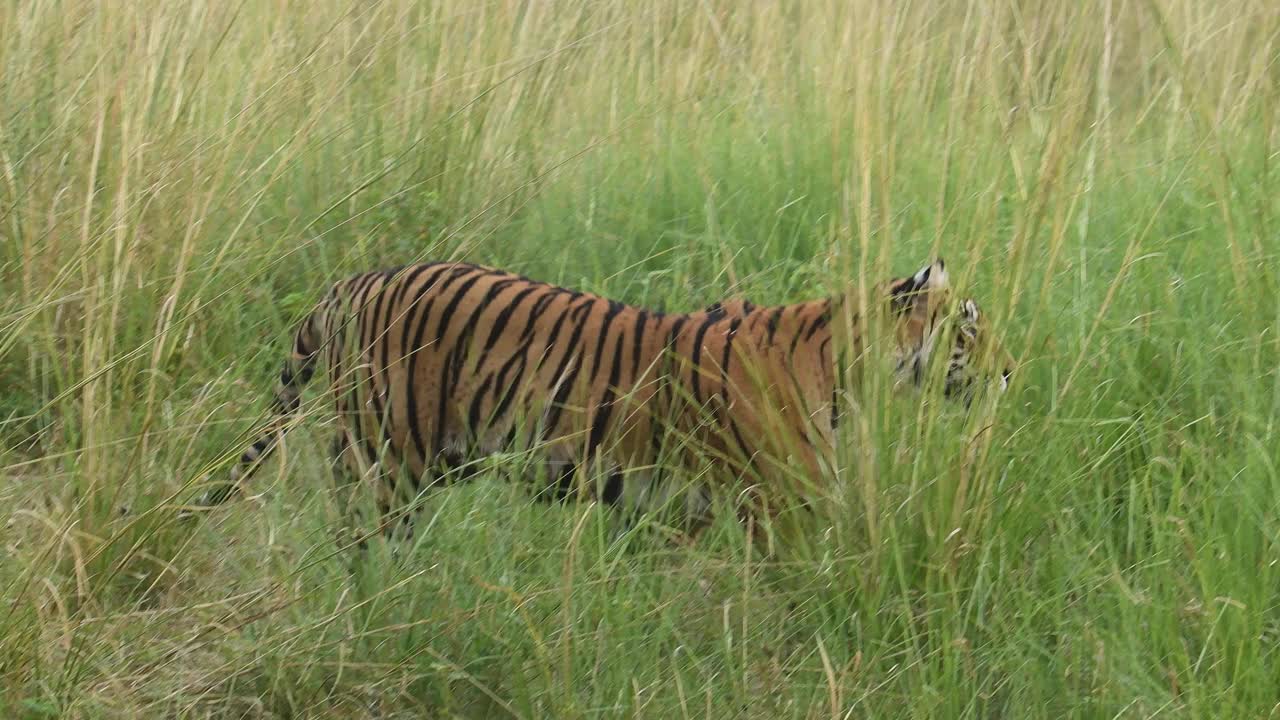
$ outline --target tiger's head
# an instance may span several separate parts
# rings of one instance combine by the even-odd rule
[[[940,258],[909,277],[890,280],[885,291],[894,329],[893,363],[896,380],[918,386],[922,385],[931,355],[940,339],[949,338],[950,345],[944,382],[944,396],[970,403],[976,390],[987,380],[1004,392],[1015,366],[1012,356],[1005,351],[974,300],[968,298],[953,302],[944,262]]]
[[[966,298],[957,302],[953,300],[944,261],[940,258],[909,277],[893,279],[878,285],[875,296],[885,299],[891,329],[893,334],[892,360],[896,382],[918,387],[924,384],[932,353],[939,342],[950,343],[943,386],[945,397],[971,402],[978,388],[987,380],[1004,392],[1015,366],[1012,356],[1003,347],[974,300]],[[715,318],[745,318],[759,308],[744,298],[729,298],[706,307],[703,312]],[[837,296],[834,300],[838,304],[844,299]]]
[[[951,353],[948,362],[944,388],[947,397],[959,397],[970,403],[975,388],[984,376],[993,380],[1001,392],[1007,390],[1009,381],[1015,369],[1014,358],[1003,347],[973,298],[965,298],[958,304]]]

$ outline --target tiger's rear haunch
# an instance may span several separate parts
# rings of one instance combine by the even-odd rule
[[[867,313],[843,312],[846,297],[764,308],[738,300],[690,314],[656,313],[481,266],[445,261],[361,274],[336,283],[296,331],[292,354],[282,369],[270,427],[241,457],[228,484],[208,492],[203,504],[223,503],[269,453],[299,407],[301,390],[323,354],[340,424],[333,448],[342,464],[373,481],[385,528],[393,510],[425,489],[465,475],[474,460],[504,449],[534,449],[546,459],[550,494],[566,496],[581,477],[586,491],[608,504],[646,505],[667,496],[653,473],[672,448],[720,457],[727,474],[752,473],[764,479],[793,467],[812,479],[822,475],[832,447],[837,374],[832,353],[861,362]],[[947,375],[947,392],[967,397],[976,379],[973,358],[999,358],[1005,378],[1013,366],[986,331],[977,330],[977,304],[965,300],[956,313],[949,302],[944,265],[939,261],[880,290],[875,306],[888,311],[896,373],[917,383],[944,321],[958,323]]]

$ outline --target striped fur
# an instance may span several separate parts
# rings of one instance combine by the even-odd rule
[[[546,460],[551,494],[568,495],[577,477],[591,479],[586,490],[607,503],[643,504],[663,495],[652,473],[672,448],[694,448],[721,458],[729,475],[751,472],[764,477],[796,467],[809,478],[821,475],[833,441],[836,380],[834,350],[849,358],[862,357],[864,313],[845,312],[842,297],[767,308],[736,300],[689,314],[661,314],[474,264],[440,262],[361,274],[336,283],[296,331],[292,354],[281,371],[271,426],[242,456],[229,483],[207,494],[205,504],[224,502],[270,452],[298,409],[301,390],[323,357],[340,427],[334,446],[346,465],[376,479],[379,510],[386,514],[428,487],[466,476],[469,462],[499,450],[535,448]],[[881,289],[894,333],[894,363],[898,372],[918,381],[947,305],[946,275],[940,260],[911,277],[896,280]]]

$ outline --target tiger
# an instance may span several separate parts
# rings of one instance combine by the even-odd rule
[[[691,452],[716,459],[719,473],[768,481],[786,471],[815,479],[830,471],[842,381],[837,360],[861,368],[866,350],[887,347],[895,383],[922,386],[933,347],[950,324],[951,347],[943,382],[945,396],[970,401],[977,385],[995,376],[1003,392],[1015,367],[971,298],[952,302],[945,263],[939,258],[912,275],[877,285],[864,312],[853,293],[773,307],[733,298],[690,313],[656,312],[483,265],[451,261],[431,262],[358,274],[336,282],[295,329],[291,354],[282,366],[267,427],[232,467],[229,480],[210,489],[195,505],[208,509],[238,493],[297,419],[303,389],[323,360],[338,421],[332,445],[333,464],[341,484],[373,486],[381,530],[411,536],[413,513],[403,510],[426,491],[474,476],[480,461],[498,451],[535,451],[540,462],[538,497],[586,496],[609,506],[639,507],[665,497],[661,471],[664,462],[685,462]],[[696,494],[691,513],[705,514],[710,499],[705,488]],[[888,343],[870,342],[872,327],[881,327]]]

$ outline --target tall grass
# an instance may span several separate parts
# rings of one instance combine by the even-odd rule
[[[664,0],[270,2],[22,0],[0,5],[0,495],[5,510],[0,585],[0,715],[24,717],[315,716],[613,717],[1272,717],[1280,706],[1280,517],[1280,362],[1276,240],[1280,6],[1255,0],[1086,0],[1080,3]],[[425,258],[464,257],[644,305],[689,310],[730,294],[773,303],[865,289],[871,280],[911,271],[938,253],[998,326],[1022,365],[1006,397],[966,415],[931,399],[862,396],[843,431],[838,482],[822,501],[826,526],[771,556],[726,518],[692,548],[677,550],[593,507],[532,505],[507,473],[433,497],[411,555],[393,560],[378,543],[352,572],[335,548],[322,409],[257,476],[254,495],[196,525],[174,524],[170,507],[223,467],[259,421],[291,324],[329,281],[353,271]]]

